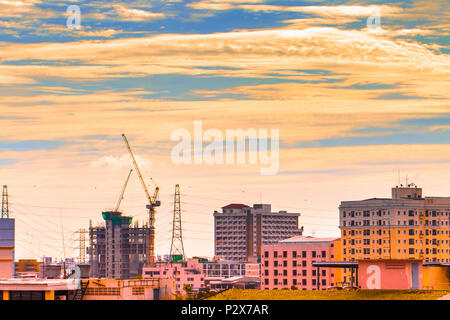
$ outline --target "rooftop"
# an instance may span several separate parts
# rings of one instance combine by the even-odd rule
[[[338,237],[331,237],[321,238],[309,236],[295,236],[290,238],[279,241],[279,243],[285,243],[310,242],[328,242],[333,241],[339,239]]]
[[[221,208],[224,209],[237,209],[250,208],[249,206],[242,204],[230,204]]]

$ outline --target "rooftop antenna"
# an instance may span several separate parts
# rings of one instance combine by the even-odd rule
[[[63,256],[65,262],[66,254],[65,246],[64,231],[63,224],[62,209],[60,208],[61,227],[62,229],[62,236],[63,252]]]

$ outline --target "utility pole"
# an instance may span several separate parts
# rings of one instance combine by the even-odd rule
[[[169,262],[173,262],[173,257],[177,255],[181,256],[183,260],[185,257],[182,235],[181,207],[180,194],[180,188],[178,184],[175,186],[174,205],[173,219],[172,240],[171,245]]]
[[[9,209],[8,196],[8,192],[7,185],[3,185],[2,198],[2,213],[1,218],[4,218],[8,219],[9,217]]]

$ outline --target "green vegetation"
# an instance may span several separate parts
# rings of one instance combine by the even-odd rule
[[[328,290],[324,291],[300,290],[255,290],[231,289],[208,299],[215,300],[435,300],[447,294],[450,294],[450,290]]]

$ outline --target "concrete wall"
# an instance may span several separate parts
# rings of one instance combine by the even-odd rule
[[[362,289],[390,289],[395,290],[418,289],[423,289],[423,270],[422,261],[418,260],[359,260],[359,284]],[[417,268],[417,272],[413,272],[413,268]]]
[[[14,266],[13,258],[14,248],[10,247],[0,247],[0,278],[13,278]]]

